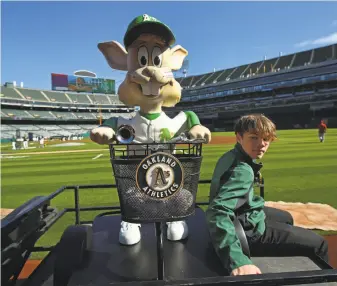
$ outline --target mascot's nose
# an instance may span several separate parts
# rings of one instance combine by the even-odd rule
[[[150,66],[149,66],[144,69],[145,74],[149,77],[150,77],[151,81],[154,81],[159,83],[163,85],[168,83],[171,79],[171,78],[167,76],[163,69],[161,68]]]
[[[151,66],[147,66],[144,70],[145,74],[150,77],[153,78],[156,72],[156,70],[157,68]]]

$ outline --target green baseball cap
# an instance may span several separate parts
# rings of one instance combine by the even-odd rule
[[[165,39],[169,45],[173,45],[175,43],[175,39],[174,35],[168,26],[161,22],[157,19],[153,17],[146,14],[136,17],[129,25],[126,32],[124,38],[124,45],[127,49],[141,34],[145,33],[154,34],[159,36]]]

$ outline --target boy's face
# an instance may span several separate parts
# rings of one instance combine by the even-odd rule
[[[246,153],[253,159],[260,159],[262,158],[264,154],[268,149],[270,144],[270,140],[268,140],[255,133],[250,132],[246,132],[241,136],[240,134],[236,134],[237,143],[238,142],[239,142],[243,148]]]

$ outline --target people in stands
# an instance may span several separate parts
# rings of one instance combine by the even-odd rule
[[[328,263],[328,245],[324,238],[309,230],[294,226],[292,217],[290,213],[273,208],[265,207],[263,198],[254,194],[254,182],[262,167],[262,163],[257,163],[255,159],[261,159],[268,149],[271,143],[276,137],[276,128],[273,122],[263,115],[254,114],[241,117],[235,125],[235,131],[237,143],[233,149],[223,155],[218,161],[213,174],[210,192],[210,203],[206,213],[211,239],[218,256],[231,275],[261,274],[260,270],[243,251],[240,240],[235,230],[233,219],[236,215],[244,230],[252,256],[307,255],[316,254]]]
[[[14,135],[11,140],[12,146],[12,150],[16,150],[16,139]]]
[[[318,133],[319,139],[321,143],[324,142],[325,138],[325,135],[327,130],[327,126],[324,121],[325,120],[321,120],[319,125],[318,126]]]

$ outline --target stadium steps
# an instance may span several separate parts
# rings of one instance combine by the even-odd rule
[[[226,71],[226,69],[224,70],[215,72],[214,74],[205,80],[205,84],[211,84],[216,83],[218,78]]]
[[[244,70],[245,70],[247,66],[249,66],[249,64],[247,65],[242,65],[238,67],[237,67],[235,71],[230,75],[230,79],[233,80],[241,79],[240,78],[240,76]]]
[[[29,113],[29,112],[25,110],[24,112],[28,115],[28,118],[32,118],[33,116],[33,115]]]
[[[242,77],[245,78],[257,75],[259,74],[258,72],[261,66],[264,61],[259,61],[261,62],[257,62],[250,64],[249,69],[249,70],[247,69],[243,74],[242,72]]]
[[[231,74],[234,70],[234,68],[230,68],[232,69],[227,69],[222,72],[215,80],[217,82],[226,81],[227,77],[228,79],[229,74]]]
[[[47,101],[45,97],[42,95],[41,90],[32,89],[22,88],[16,88],[25,98],[26,99],[34,101]]]
[[[212,84],[213,82],[213,78],[214,80],[217,76],[217,75],[222,73],[222,71],[216,71],[218,72],[214,72],[210,74],[206,74],[209,75],[207,78],[205,78],[201,84],[202,86],[206,84]]]
[[[194,87],[198,85],[198,83],[202,81],[202,79],[209,75],[209,72],[208,74],[198,75],[200,76],[195,76],[194,81],[192,85],[192,87]]]
[[[263,60],[260,65],[261,66],[258,66],[256,73],[257,74],[258,74],[260,70],[263,66],[265,64],[265,60]]]
[[[50,98],[41,90],[42,91],[40,91],[43,96],[47,99],[47,101],[51,102]]]
[[[58,118],[51,112],[53,111],[49,111],[49,114],[54,118]]]
[[[69,102],[73,103],[72,99],[71,99],[67,93],[64,93],[66,98],[70,101]]]
[[[230,80],[231,80],[231,77],[235,72],[238,68],[239,67],[235,67],[232,71],[233,72],[229,73],[230,74],[226,77]]]
[[[292,58],[291,62],[289,66],[291,69],[293,66],[293,64],[296,58],[297,53],[295,53]]]
[[[26,98],[20,91],[15,88],[13,89],[22,97],[20,98],[26,99]]]
[[[307,66],[309,63],[312,52],[310,49],[309,51],[307,51],[296,53],[296,57],[293,63],[292,62],[292,67],[300,67]]]
[[[248,69],[249,70],[251,66],[251,64],[248,64],[241,74],[240,73],[239,78],[245,77],[245,75]],[[253,72],[254,71],[251,71],[247,74],[251,75]]]
[[[4,114],[1,110],[1,117],[9,117],[5,112]]]
[[[113,105],[113,104],[110,99],[110,96],[107,96],[107,98],[109,102],[109,104]]]
[[[317,48],[313,50],[314,54],[313,58],[311,62],[313,63],[317,63],[324,62],[328,60],[333,60],[334,56],[334,46],[327,46],[329,47]]]
[[[185,87],[185,83],[189,78],[190,77],[186,77],[182,78],[182,80],[180,81],[180,85],[183,87]]]
[[[309,59],[309,63],[310,65],[313,61],[314,55],[314,48],[311,53],[310,60]]]
[[[273,64],[275,65],[272,65],[271,71],[274,71],[276,66],[277,66],[279,62],[281,57],[279,57],[275,60],[277,61]]]
[[[280,57],[276,58],[269,59],[264,61],[262,67],[261,67],[263,70],[263,74],[272,72],[276,69],[275,68],[279,63]]]
[[[86,96],[91,104],[93,104],[93,103],[89,95],[87,93]]]

